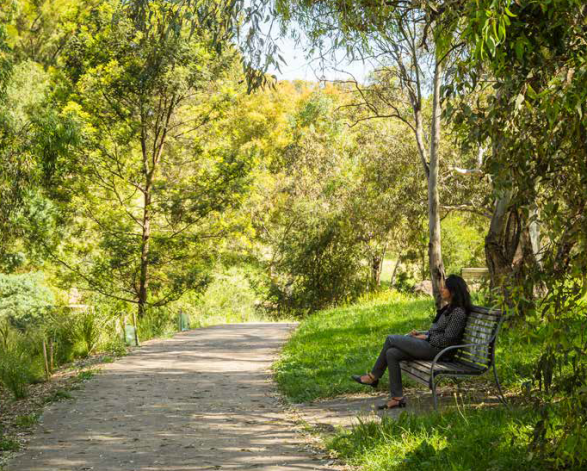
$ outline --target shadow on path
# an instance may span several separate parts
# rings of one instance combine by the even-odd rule
[[[312,456],[296,429],[295,423],[281,409],[268,370],[278,351],[294,324],[258,323],[218,326],[185,332],[169,340],[151,342],[127,357],[105,367],[102,373],[86,383],[83,390],[74,392],[74,400],[57,403],[48,407],[27,451],[8,464],[7,471],[180,471],[214,469],[281,470],[321,470],[332,469],[325,461]]]

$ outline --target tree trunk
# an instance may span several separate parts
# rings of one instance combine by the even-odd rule
[[[51,374],[49,366],[48,353],[47,351],[46,340],[47,339],[43,338],[42,345],[44,362],[45,372],[46,379],[49,379]]]
[[[150,179],[148,176],[148,179],[144,194],[144,202],[142,222],[141,256],[139,284],[138,301],[138,316],[139,320],[142,319],[146,311],[148,293],[149,277],[149,248],[151,232],[151,215],[150,211],[151,201],[151,190]]]
[[[424,142],[423,122],[421,110],[417,104],[414,108],[415,130],[415,134],[418,151],[422,162],[426,177],[429,178],[429,165],[426,159],[427,151]]]
[[[401,257],[399,253],[395,264],[394,269],[392,273],[390,284],[390,287],[393,288],[395,283],[396,276],[398,267],[399,267]]]
[[[429,260],[429,267],[433,291],[434,296],[437,308],[440,308],[442,301],[440,293],[440,289],[444,285],[445,271],[442,258],[441,243],[438,182],[439,168],[439,148],[441,136],[441,114],[440,91],[442,72],[442,63],[437,59],[434,72],[433,97],[430,155],[428,183],[429,236],[428,256]]]
[[[490,275],[490,287],[493,292],[501,294],[506,305],[512,306],[512,288],[515,284],[514,275],[514,261],[521,251],[520,246],[523,228],[518,209],[512,204],[513,190],[506,190],[497,199],[489,230],[485,240],[485,249],[487,265]]]

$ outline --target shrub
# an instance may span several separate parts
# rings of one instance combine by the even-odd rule
[[[177,330],[176,321],[176,313],[167,307],[157,307],[155,308],[149,308],[143,318],[138,321],[138,336],[140,340],[147,340],[152,338],[168,336]]]
[[[356,299],[369,288],[370,271],[364,262],[363,247],[350,226],[341,218],[335,217],[323,220],[300,215],[298,223],[292,227],[288,236],[278,247],[277,260],[272,267],[278,274],[271,280],[270,297],[285,311],[310,312]]]
[[[103,319],[100,318],[100,313],[95,309],[91,308],[74,316],[74,336],[79,344],[79,348],[78,352],[82,357],[86,357],[91,354],[99,343],[102,335]]]
[[[0,359],[0,381],[13,395],[15,399],[21,399],[27,396],[28,390],[28,385],[34,378],[32,361],[30,357],[17,346],[10,349],[5,349],[1,352]]]

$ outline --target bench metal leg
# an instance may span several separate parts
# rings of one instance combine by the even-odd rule
[[[499,393],[499,398],[502,403],[507,407],[509,407],[502,390],[498,377],[495,364],[495,360],[493,363],[493,370],[494,376]]]
[[[434,376],[432,376],[431,381],[431,386],[433,398],[434,411],[438,411],[438,400],[436,392],[436,377]]]

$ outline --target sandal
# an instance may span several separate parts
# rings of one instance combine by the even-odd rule
[[[372,382],[370,383],[364,382],[361,378],[363,377],[360,375],[354,375],[353,374],[352,379],[360,384],[370,386],[374,388],[377,387],[378,383],[379,383],[379,379],[374,377],[371,373],[368,373],[368,376],[371,378]]]
[[[378,406],[377,407],[378,410],[383,410],[395,408],[405,408],[407,404],[405,397],[400,398],[402,399],[392,399],[386,403]]]

